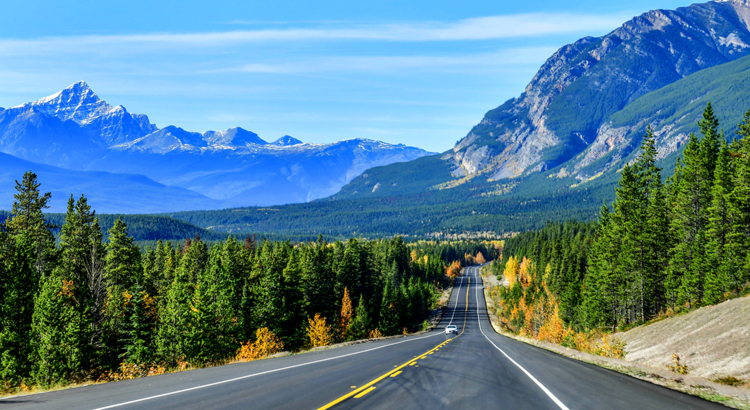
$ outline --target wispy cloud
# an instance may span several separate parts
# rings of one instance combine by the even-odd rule
[[[270,63],[252,63],[210,71],[215,73],[230,72],[289,74],[351,72],[392,72],[398,70],[408,70],[428,68],[433,72],[448,71],[458,69],[464,71],[476,68],[483,70],[499,66],[508,67],[516,65],[534,64],[555,51],[555,47],[524,47],[505,49],[494,52],[474,54],[458,54],[443,56],[409,55],[389,56],[339,56],[313,57],[301,61]]]
[[[162,47],[199,46],[208,47],[241,43],[282,41],[366,40],[370,41],[419,42],[483,40],[541,36],[560,33],[597,32],[614,29],[624,20],[622,15],[594,15],[533,13],[526,14],[491,16],[466,19],[453,22],[425,22],[344,26],[340,24],[322,27],[248,30],[202,33],[163,33],[120,35],[95,35],[45,38],[26,40],[8,39],[0,40],[0,52],[6,55],[51,50],[82,49],[98,46],[139,45],[158,48]]]

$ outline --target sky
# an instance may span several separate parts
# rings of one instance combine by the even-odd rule
[[[78,81],[86,81],[97,94],[112,105],[122,105],[132,113],[146,114],[159,128],[172,124],[191,131],[221,130],[237,126],[253,131],[269,142],[287,134],[306,142],[324,143],[353,138],[365,138],[420,147],[433,152],[445,152],[468,133],[487,111],[520,94],[546,59],[559,48],[582,37],[606,35],[632,17],[654,8],[671,9],[691,4],[684,1],[662,0],[617,2],[596,0],[522,1],[428,1],[382,0],[375,2],[340,1],[316,2],[295,0],[251,1],[38,1],[7,1],[0,16],[0,107],[10,107],[50,95]]]

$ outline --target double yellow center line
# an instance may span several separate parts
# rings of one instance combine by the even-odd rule
[[[357,398],[361,398],[375,389],[375,384],[389,377],[395,377],[401,373],[405,367],[415,365],[418,360],[425,359],[427,355],[432,354],[440,348],[464,334],[467,314],[465,314],[463,327],[461,333],[455,337],[447,340],[441,343],[418,357],[412,359],[377,378],[343,396],[319,408],[318,410],[323,410],[328,409],[352,397]],[[469,293],[468,289],[470,284],[470,276],[466,289],[466,308],[465,312],[468,312],[468,301]]]

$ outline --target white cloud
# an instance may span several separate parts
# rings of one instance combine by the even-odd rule
[[[432,71],[448,71],[456,69],[466,70],[474,68],[485,70],[491,67],[506,67],[518,65],[537,64],[555,51],[556,47],[526,47],[505,49],[495,52],[476,54],[464,54],[441,56],[411,55],[389,56],[340,56],[314,57],[301,61],[274,63],[251,63],[238,66],[216,70],[208,72],[234,72],[288,74],[350,72],[385,72],[397,70],[423,69],[428,68]]]
[[[41,53],[50,51],[101,50],[106,52],[107,47],[137,46],[149,48],[198,47],[219,47],[233,44],[276,41],[287,42],[341,40],[352,40],[413,42],[484,40],[541,36],[555,34],[584,32],[593,33],[612,30],[621,24],[625,16],[617,15],[593,15],[533,13],[529,14],[505,15],[473,18],[450,22],[427,22],[359,25],[344,27],[340,24],[327,27],[245,30],[205,33],[163,33],[120,35],[95,35],[45,38],[25,40],[11,39],[0,40],[0,53],[6,56],[11,55]]]

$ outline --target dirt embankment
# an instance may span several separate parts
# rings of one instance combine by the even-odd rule
[[[691,312],[636,328],[617,334],[618,338],[627,342],[627,351],[626,360],[653,367],[663,368],[671,363],[671,354],[678,354],[682,363],[688,365],[689,374],[710,379],[731,376],[747,381],[750,376],[750,296],[727,301],[717,305],[701,308]]]

